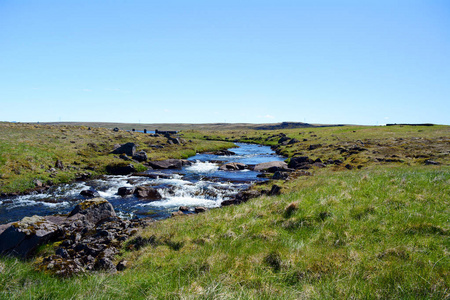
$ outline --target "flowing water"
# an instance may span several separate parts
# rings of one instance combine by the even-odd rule
[[[230,156],[221,156],[210,154],[198,154],[190,158],[192,165],[176,170],[150,170],[145,173],[160,175],[156,179],[138,176],[104,176],[98,179],[55,186],[43,193],[5,198],[0,198],[0,224],[19,220],[26,216],[37,215],[50,215],[70,212],[78,202],[85,199],[79,192],[88,189],[95,189],[99,194],[113,205],[118,215],[125,218],[142,217],[165,218],[182,206],[192,207],[201,206],[211,208],[220,207],[222,201],[229,199],[255,182],[266,180],[258,177],[258,172],[248,170],[236,171],[219,171],[219,166],[228,162],[237,162],[252,165],[264,162],[285,160],[284,158],[274,154],[270,147],[251,144],[238,144],[238,148],[229,149],[237,154]],[[154,201],[142,200],[132,195],[123,197],[117,195],[118,187],[134,187],[142,185],[150,185],[157,189],[162,196],[162,200]]]

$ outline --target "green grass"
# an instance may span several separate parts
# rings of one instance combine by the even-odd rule
[[[140,234],[158,241],[137,251],[124,251],[122,257],[132,262],[132,267],[117,275],[101,274],[89,275],[63,280],[32,271],[32,262],[27,263],[3,259],[4,270],[10,271],[0,273],[0,289],[12,299],[66,298],[85,299],[131,298],[136,299],[296,299],[300,298],[323,299],[365,298],[370,299],[444,299],[450,296],[450,236],[449,217],[450,171],[448,167],[377,167],[373,169],[343,172],[321,171],[312,177],[301,177],[285,185],[282,196],[257,198],[241,205],[212,210],[204,214],[174,218],[154,223]]]
[[[279,138],[273,136],[282,132],[290,137],[299,139],[301,143],[279,147],[280,151],[288,156],[305,155],[314,158],[343,160],[345,164],[361,165],[361,169],[346,170],[342,165],[310,170],[314,176],[299,177],[290,181],[277,181],[254,188],[269,190],[272,183],[282,186],[282,195],[274,197],[263,196],[240,205],[211,210],[203,214],[178,217],[155,222],[138,234],[152,242],[135,252],[125,246],[117,260],[125,259],[131,262],[130,268],[117,274],[91,273],[63,280],[35,270],[35,261],[22,261],[0,257],[0,299],[309,299],[450,299],[450,208],[449,126],[415,127],[410,126],[378,127],[348,126],[341,127],[294,129],[279,131],[231,130],[219,131],[184,131],[183,138],[194,141],[182,148],[168,147],[159,152],[151,152],[152,159],[179,157],[230,145],[213,141],[245,141],[276,146]],[[74,140],[79,152],[75,155],[84,166],[93,166],[99,169],[115,158],[107,153],[112,144],[135,140],[143,149],[158,141],[133,133],[113,133],[109,130],[96,129],[96,147],[88,146],[88,134],[69,127],[62,133],[60,127],[50,127],[45,135],[40,127],[39,137],[46,143],[37,143],[35,133],[8,130],[8,136],[16,142],[6,145],[8,139],[0,139],[2,149],[20,149],[19,165],[13,165],[9,154],[0,156],[0,168],[27,170],[38,164],[31,159],[27,163],[26,154],[51,164],[62,153],[50,149],[59,143],[70,157],[69,145],[61,136],[67,135],[67,140]],[[347,156],[338,149],[362,144],[368,150]],[[440,166],[428,166],[423,163],[427,158],[440,162]],[[34,176],[26,177],[27,171],[16,176],[27,182]],[[310,145],[321,143],[322,147],[308,151]],[[389,162],[377,159],[399,159]],[[15,172],[1,172],[7,176]]]

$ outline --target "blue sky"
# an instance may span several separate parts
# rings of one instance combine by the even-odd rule
[[[89,121],[157,123],[173,122],[196,123],[222,122],[269,123],[288,121],[333,124],[338,123],[357,124],[412,123],[427,122],[450,125],[450,1],[425,0],[421,1],[288,1],[284,0],[210,1],[93,1],[1,0],[0,8],[0,121],[40,122],[51,121]]]

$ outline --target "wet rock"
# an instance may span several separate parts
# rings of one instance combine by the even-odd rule
[[[208,209],[204,207],[195,207],[194,211],[196,212],[194,213],[203,213],[207,211]]]
[[[21,221],[12,223],[0,234],[0,254],[9,254],[17,257],[26,258],[30,257],[39,246],[55,239],[62,233],[60,227],[44,218],[44,217],[35,216],[31,217],[24,217]]]
[[[120,187],[117,194],[121,196],[132,195],[134,193],[135,189],[134,187]]]
[[[288,165],[288,164],[283,161],[273,161],[271,162],[261,163],[256,165],[254,168],[255,171],[266,171],[271,168],[276,167],[274,168],[287,169]]]
[[[135,172],[136,170],[133,164],[123,165],[125,164],[111,164],[106,167],[106,172],[107,170],[108,174],[115,175],[127,175]]]
[[[126,143],[117,148],[112,151],[113,154],[125,154],[132,157],[136,152],[136,144],[134,143]]]
[[[232,151],[226,150],[220,150],[213,153],[216,155],[225,156],[229,156],[236,155],[236,153]]]
[[[185,206],[180,206],[179,209],[179,211],[185,212],[189,211],[189,207]]]
[[[247,167],[248,166],[242,163],[231,162],[223,165],[219,167],[220,170],[225,171],[242,170],[246,169]]]
[[[142,162],[147,161],[148,157],[147,158],[147,153],[144,151],[139,151],[141,152],[137,152],[132,158],[137,161]]]
[[[152,161],[148,162],[148,165],[154,169],[177,169],[182,167],[184,165],[183,164],[182,160],[178,159],[166,159],[168,160],[156,161]]]
[[[136,197],[145,199],[150,200],[158,200],[162,199],[161,195],[159,193],[156,189],[149,186],[141,186],[136,188],[134,194]]]
[[[88,198],[95,198],[100,197],[100,193],[99,195],[98,191],[92,189],[88,189],[86,190],[82,190],[80,193],[81,196]]]

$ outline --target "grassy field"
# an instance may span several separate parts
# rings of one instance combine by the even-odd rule
[[[359,127],[291,129],[281,132],[302,142],[278,147],[279,151],[291,155],[306,155],[324,160],[328,158],[341,159],[344,163],[355,165],[353,169],[331,166],[309,170],[314,176],[304,176],[288,181],[275,181],[257,188],[268,190],[273,183],[282,187],[282,194],[278,196],[262,196],[240,205],[211,210],[206,213],[172,218],[153,223],[138,234],[146,244],[141,248],[134,246],[132,239],[116,260],[125,259],[131,263],[128,269],[116,274],[92,273],[67,279],[57,278],[49,274],[34,271],[35,262],[4,258],[0,258],[0,298],[11,299],[277,299],[450,299],[450,208],[449,126],[418,127],[395,126],[391,127]],[[217,139],[225,141],[249,141],[277,145],[280,131],[191,131],[183,132],[185,139]],[[350,153],[339,148],[347,149],[356,144],[368,149],[357,153]],[[441,165],[425,165],[426,160],[436,161]],[[309,150],[315,143],[323,146]]]

